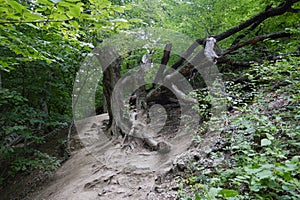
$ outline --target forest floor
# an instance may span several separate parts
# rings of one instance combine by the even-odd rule
[[[31,199],[42,200],[93,200],[97,199],[104,200],[109,199],[146,200],[155,200],[176,199],[179,186],[177,181],[178,176],[184,176],[184,169],[187,169],[192,160],[204,160],[206,155],[207,149],[215,148],[220,138],[219,133],[211,133],[203,138],[201,145],[196,148],[191,135],[175,137],[170,134],[170,130],[164,135],[158,136],[172,143],[170,152],[163,152],[153,151],[136,144],[134,148],[121,148],[120,143],[115,143],[111,142],[111,138],[107,137],[103,127],[108,118],[107,114],[100,115],[88,118],[77,123],[77,131],[80,133],[73,136],[84,144],[84,148],[78,148],[73,151],[71,157],[49,178],[26,194],[26,197],[19,198],[15,195],[14,199],[20,199],[27,200]],[[28,178],[19,181],[25,187]],[[16,195],[19,189],[15,188]]]

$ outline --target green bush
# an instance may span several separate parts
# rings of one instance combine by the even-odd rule
[[[235,110],[239,111],[234,114],[229,115],[226,120],[231,123],[227,126],[222,128],[223,135],[228,137],[227,146],[224,147],[223,151],[210,153],[208,158],[219,161],[214,163],[213,169],[200,168],[191,177],[181,180],[181,189],[178,191],[182,199],[192,199],[191,197],[187,197],[187,191],[193,191],[195,194],[194,199],[300,199],[300,158],[299,154],[300,150],[300,72],[299,67],[300,59],[296,57],[291,58],[271,63],[265,63],[261,65],[254,65],[251,69],[246,72],[247,80],[247,84],[251,84],[255,89],[252,103],[236,104]],[[239,99],[230,99],[239,102],[242,98],[243,91],[239,92],[235,91],[228,91],[242,97]],[[225,153],[231,155],[229,160],[224,158]],[[239,88],[230,86],[229,89]]]
[[[38,144],[43,143],[43,130],[39,129],[39,127],[43,127],[46,123],[44,115],[40,111],[29,106],[28,100],[15,91],[10,91],[6,89],[0,89],[0,108],[1,112],[0,121],[0,160],[3,165],[8,166],[8,170],[5,171],[0,179],[0,184],[4,182],[4,179],[14,175],[19,172],[25,171],[29,172],[35,169],[39,169],[47,173],[59,167],[60,161],[53,157],[34,149],[27,144]]]

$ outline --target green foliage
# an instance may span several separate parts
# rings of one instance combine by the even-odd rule
[[[298,57],[291,57],[274,63],[267,62],[260,65],[255,65],[245,73],[248,81],[246,85],[251,84],[257,90],[253,94],[253,98],[252,102],[239,104],[233,109],[240,110],[229,116],[227,120],[230,124],[222,128],[223,134],[228,136],[228,144],[223,150],[223,152],[210,152],[209,157],[214,160],[213,169],[200,167],[199,174],[182,180],[181,195],[188,189],[194,191],[196,195],[194,199],[300,199],[300,182],[299,178],[300,170],[299,154],[300,148],[300,129],[299,122],[300,98],[299,94],[300,88],[300,74],[299,65],[300,61]],[[237,97],[243,95],[240,89],[231,91],[230,89],[237,89],[234,87],[229,87],[229,92],[235,93]],[[229,160],[224,158],[224,154],[231,155]],[[230,99],[230,100],[240,102],[240,100]]]
[[[2,113],[0,117],[0,150],[1,154],[0,159],[1,163],[7,163],[9,167],[8,171],[2,173],[3,177],[1,177],[2,181],[9,176],[14,176],[17,172],[26,171],[28,172],[35,169],[39,169],[46,173],[50,172],[58,167],[60,162],[56,158],[48,156],[47,154],[26,147],[28,143],[34,142],[38,144],[43,142],[42,135],[42,131],[39,130],[39,127],[43,127],[45,124],[45,115],[38,110],[28,105],[28,100],[15,91],[10,91],[7,89],[0,89],[0,109]],[[21,142],[25,145],[23,148],[14,146],[19,142]]]
[[[33,139],[40,143],[40,139],[36,135],[32,134],[37,126],[42,126],[44,122],[43,123],[42,117],[43,119],[42,113],[40,113],[31,107],[27,105],[28,100],[23,97],[18,93],[14,91],[10,91],[6,89],[0,89],[0,95],[1,93],[0,102],[0,109],[2,110],[2,114],[0,117],[0,124],[1,148],[6,148],[6,145],[15,139],[21,137],[24,139]]]
[[[192,93],[190,95],[197,99],[198,99],[199,104],[195,106],[194,105],[194,109],[196,109],[200,116],[202,116],[204,121],[208,120],[210,118],[211,114],[211,109],[210,111],[211,106],[211,102],[213,97],[210,95],[207,88],[203,88],[205,89],[199,89],[196,93],[195,91]]]
[[[114,5],[109,1],[97,0],[82,1],[78,0],[70,0],[56,1],[48,0],[28,1],[0,0],[0,54],[1,58],[0,65],[0,138],[1,164],[6,163],[10,169],[11,174],[2,173],[1,182],[10,175],[25,170],[41,169],[47,171],[58,167],[58,162],[55,158],[41,152],[36,151],[33,144],[39,144],[43,142],[43,136],[51,130],[64,126],[70,122],[72,117],[72,90],[76,73],[86,55],[96,46],[98,41],[128,26],[126,20],[122,20],[122,14],[130,7]]]
[[[59,1],[57,2],[49,0],[29,1],[24,1],[21,3],[12,0],[8,1],[2,0],[0,6],[1,13],[0,16],[0,28],[1,38],[0,47],[12,52],[7,54],[2,59],[0,69],[12,69],[22,61],[26,61],[41,60],[50,63],[57,61],[58,57],[49,52],[49,45],[62,40],[68,41],[74,45],[79,45],[87,50],[91,50],[91,42],[95,42],[96,39],[100,40],[103,36],[99,35],[99,30],[105,31],[109,34],[116,31],[120,28],[128,27],[126,20],[118,20],[112,19],[112,16],[123,12],[129,8],[113,5],[108,1],[99,1],[95,0],[85,1]],[[17,63],[15,57],[18,56]],[[60,59],[59,62],[64,61]]]
[[[28,173],[36,169],[40,170],[44,173],[49,175],[60,166],[61,161],[56,158],[57,157],[52,157],[45,153],[40,152],[40,151],[35,150],[33,151],[28,151],[26,152],[26,156],[18,157],[18,154],[15,155],[15,159],[11,162],[9,173],[9,175],[13,176],[20,172],[26,172]]]

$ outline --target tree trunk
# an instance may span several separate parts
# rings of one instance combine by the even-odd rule
[[[109,116],[109,122],[107,128],[110,129],[111,134],[117,134],[118,130],[114,117],[113,117],[111,100],[112,98],[113,90],[118,80],[120,79],[121,75],[120,76],[121,69],[122,59],[119,54],[118,54],[116,49],[114,49],[111,47],[106,47],[97,53],[96,56],[101,65],[103,73],[103,92],[105,100],[106,106]]]

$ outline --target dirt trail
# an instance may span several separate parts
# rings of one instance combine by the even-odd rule
[[[102,131],[103,121],[108,119],[108,115],[104,114],[89,118],[76,123],[79,136],[85,147],[72,155],[54,175],[49,184],[45,185],[43,189],[33,194],[32,199],[41,200],[41,199],[54,200],[92,200],[99,199],[103,200],[110,199],[138,200],[153,199],[175,199],[176,192],[172,191],[162,197],[154,192],[158,190],[156,183],[172,168],[175,157],[188,149],[191,144],[191,138],[188,136],[173,138],[171,143],[176,144],[176,148],[172,147],[169,153],[161,153],[141,148],[137,148],[130,151],[122,149],[119,144],[113,144],[111,139]]]

